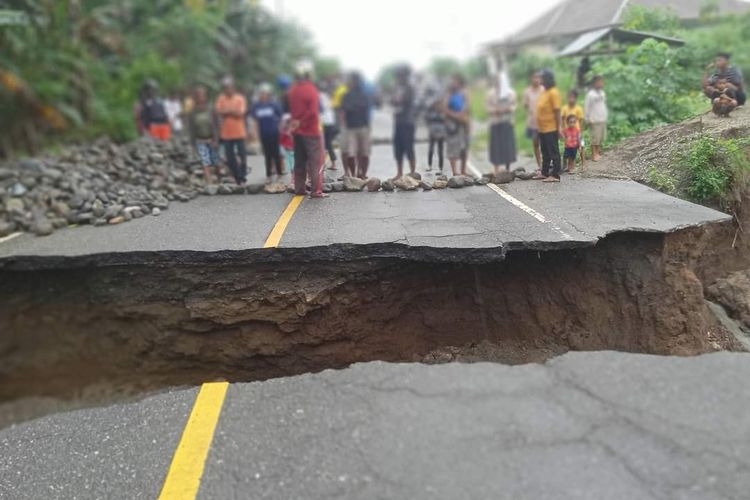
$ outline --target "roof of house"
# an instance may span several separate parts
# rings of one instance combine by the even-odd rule
[[[519,46],[537,41],[557,38],[569,35],[574,35],[610,26],[616,26],[622,23],[623,14],[630,5],[641,5],[647,7],[669,7],[683,20],[697,19],[705,0],[564,0],[518,31],[501,42],[491,45]],[[750,3],[739,0],[719,0],[718,4],[721,13],[739,13],[750,9]]]

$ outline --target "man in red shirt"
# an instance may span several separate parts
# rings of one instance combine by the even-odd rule
[[[294,169],[294,179],[295,193],[303,196],[306,192],[305,186],[307,177],[310,181],[312,198],[322,198],[326,196],[322,193],[322,143],[320,125],[320,110],[318,90],[311,80],[312,67],[311,63],[304,61],[297,65],[297,80],[288,93],[289,111],[291,115],[290,127],[293,133],[295,162]]]

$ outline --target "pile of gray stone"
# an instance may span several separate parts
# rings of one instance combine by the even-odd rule
[[[122,146],[103,139],[84,146],[68,147],[55,156],[15,160],[0,165],[0,238],[15,231],[29,231],[39,235],[46,235],[72,224],[90,224],[94,225],[117,224],[148,215],[159,215],[161,211],[167,209],[171,201],[188,201],[199,194],[203,186],[199,168],[186,141],[156,142],[146,138]]]

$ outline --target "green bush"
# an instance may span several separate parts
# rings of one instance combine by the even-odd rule
[[[750,158],[748,154],[748,147],[750,143],[747,139],[720,139],[713,137],[703,136],[692,143],[679,160],[678,164],[686,170],[688,184],[687,193],[694,200],[700,202],[716,202],[723,206],[727,206],[739,201],[739,192],[745,188],[750,172]]]

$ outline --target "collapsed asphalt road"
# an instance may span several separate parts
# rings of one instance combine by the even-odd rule
[[[488,364],[439,366],[366,364],[343,370],[229,387],[221,407],[196,498],[319,499],[327,498],[574,499],[742,499],[750,487],[750,423],[746,417],[750,368],[744,355],[723,353],[696,358],[663,358],[612,353],[569,354],[544,365],[512,367]],[[156,498],[161,490],[197,393],[195,389],[169,391],[137,402],[55,415],[0,431],[0,497],[21,499],[52,498]],[[192,485],[191,476],[177,477]]]
[[[0,496],[61,498],[154,497],[163,486],[181,436],[190,435],[187,415],[203,405],[194,403],[196,390],[172,390],[214,380],[232,381],[226,397],[214,398],[213,410],[223,409],[214,440],[209,422],[198,425],[208,459],[200,494],[206,498],[442,497],[545,498],[738,498],[727,477],[745,467],[736,445],[717,459],[713,438],[723,430],[739,441],[747,429],[730,426],[743,386],[734,387],[739,354],[681,360],[608,354],[566,356],[545,365],[512,368],[491,365],[434,367],[373,364],[309,377],[277,378],[376,360],[403,362],[492,361],[511,364],[543,362],[570,351],[611,350],[668,355],[692,355],[741,348],[706,304],[701,256],[713,228],[728,225],[727,215],[664,195],[633,182],[565,177],[559,186],[517,181],[510,185],[426,192],[337,193],[322,201],[279,195],[202,197],[150,217],[111,227],[63,229],[43,239],[25,235],[0,240],[0,402],[0,426],[47,413],[49,405],[34,406],[36,401],[65,401],[102,408],[50,416],[0,431]],[[693,431],[697,421],[651,419],[656,397],[696,420],[723,411],[696,440],[672,436],[670,425]],[[371,174],[385,179],[394,172],[388,145],[375,147]],[[112,403],[162,389],[170,391],[135,404]],[[671,392],[690,380],[698,390],[688,396]],[[562,380],[579,367],[588,382]],[[191,447],[185,462],[200,463],[201,451]],[[253,157],[254,177],[263,178],[259,157]],[[718,383],[731,387],[719,397],[712,393]],[[630,449],[635,443],[647,452],[644,459]],[[612,399],[633,396],[623,409]],[[31,409],[15,413],[16,403]]]

